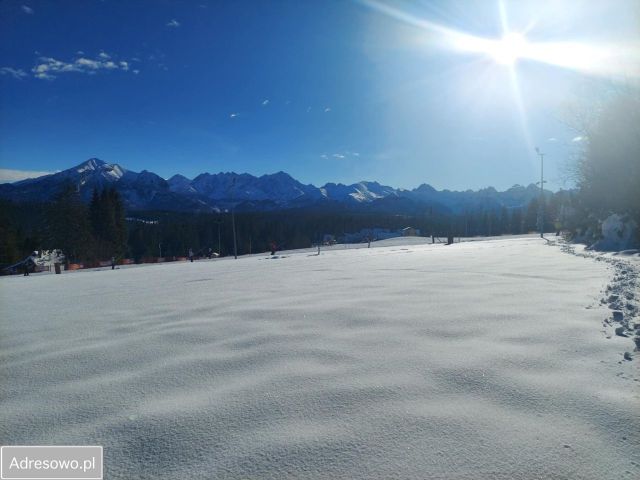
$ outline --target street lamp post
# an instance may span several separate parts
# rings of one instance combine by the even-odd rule
[[[541,238],[544,238],[544,192],[543,187],[544,183],[543,174],[544,156],[545,154],[540,151],[538,147],[536,147],[536,153],[540,156],[541,166],[541,170],[540,191],[540,195],[538,216],[540,235]]]

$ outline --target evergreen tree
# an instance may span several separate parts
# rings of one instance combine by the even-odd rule
[[[589,212],[601,221],[612,213],[629,214],[640,226],[640,94],[627,92],[608,102],[599,114],[597,119],[587,126],[586,131],[588,142],[583,155],[578,165],[578,181],[582,201]]]
[[[113,188],[109,189],[104,189],[100,194],[95,188],[89,206],[89,215],[91,222],[92,233],[95,239],[95,246],[93,252],[95,258],[106,259],[112,256],[123,257],[127,251],[127,229],[124,205],[118,192]]]
[[[48,210],[47,241],[49,249],[57,248],[62,250],[69,261],[81,261],[91,255],[93,240],[91,234],[90,222],[87,208],[80,199],[79,194],[74,186],[68,185],[58,194]]]
[[[523,222],[523,233],[534,232],[538,230],[538,214],[539,202],[537,198],[535,198],[528,204],[525,216]]]
[[[20,259],[20,250],[18,240],[18,236],[15,227],[11,222],[4,205],[0,205],[0,265],[10,265],[16,262]]]
[[[510,222],[510,234],[521,234],[523,230],[523,223],[522,208],[517,208],[512,211]]]
[[[126,254],[127,248],[127,229],[124,205],[118,192],[113,187],[109,192],[108,198],[113,214],[113,219],[110,223],[113,227],[112,241],[113,253],[116,257],[122,257]]]

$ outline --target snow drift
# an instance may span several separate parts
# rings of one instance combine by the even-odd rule
[[[318,256],[292,252],[276,255],[103,271],[0,279],[1,328],[0,443],[104,445],[106,478],[422,478],[490,479],[568,478],[601,479],[637,478],[640,464],[637,361],[623,361],[622,353],[634,347],[631,338],[604,335],[601,325],[610,312],[600,301],[611,266],[565,253],[537,238],[440,245],[418,245],[325,252]]]

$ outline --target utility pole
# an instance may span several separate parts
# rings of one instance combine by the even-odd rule
[[[538,213],[538,217],[540,233],[540,237],[544,239],[544,192],[543,187],[544,183],[543,174],[543,162],[545,154],[540,151],[538,147],[536,147],[536,153],[540,156],[541,166],[540,194],[539,206]]]

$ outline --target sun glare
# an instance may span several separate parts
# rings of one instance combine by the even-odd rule
[[[527,56],[527,41],[523,35],[515,32],[508,32],[501,39],[489,45],[487,53],[498,63],[503,65],[510,66],[514,65],[518,59]]]
[[[563,41],[530,41],[521,33],[510,31],[504,2],[499,2],[503,34],[502,38],[494,39],[478,36],[430,21],[376,0],[357,0],[365,5],[381,13],[426,31],[433,45],[463,53],[474,53],[492,60],[496,65],[509,67],[512,71],[519,60],[524,59],[580,72],[584,74],[624,78],[640,78],[640,43],[636,41],[612,44],[592,43],[567,39]],[[528,26],[525,31],[530,31]]]

